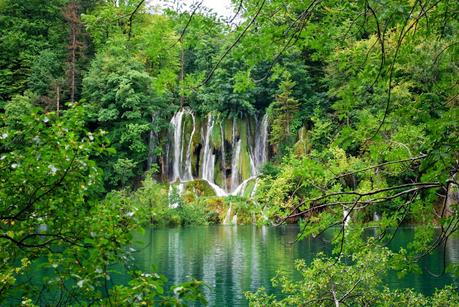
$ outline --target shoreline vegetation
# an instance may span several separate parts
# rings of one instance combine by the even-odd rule
[[[24,1],[0,0],[0,304],[29,306],[146,305],[183,306],[206,303],[207,284],[192,278],[170,288],[162,272],[143,272],[134,268],[133,232],[147,226],[268,224],[274,226],[297,222],[299,228],[298,241],[332,232],[330,255],[315,255],[311,262],[294,262],[303,279],[299,282],[279,273],[273,280],[283,296],[260,289],[245,294],[251,306],[315,305],[320,306],[372,305],[453,306],[459,301],[457,283],[452,283],[428,297],[413,291],[387,288],[383,277],[425,272],[458,279],[459,264],[447,257],[447,248],[459,230],[459,68],[458,20],[459,2],[443,0],[346,0],[231,0],[232,18],[221,17],[199,1],[165,0],[156,6],[148,1],[74,0]],[[401,226],[415,224],[414,237],[396,249],[388,249]],[[118,264],[131,276],[127,284],[112,284]],[[432,253],[441,253],[442,261],[430,267],[419,264]],[[47,274],[32,277],[36,265]],[[365,236],[366,228],[373,227],[375,235]]]

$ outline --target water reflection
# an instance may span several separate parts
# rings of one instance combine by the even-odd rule
[[[247,304],[243,294],[244,291],[253,291],[263,286],[273,292],[270,280],[278,270],[283,270],[295,279],[294,264],[295,259],[302,258],[310,262],[314,255],[321,251],[330,252],[330,246],[322,240],[309,238],[294,244],[290,244],[296,239],[298,228],[295,224],[278,228],[247,226],[216,226],[164,229],[147,229],[145,233],[137,235],[139,253],[136,258],[136,262],[140,269],[147,271],[154,265],[159,272],[167,276],[170,284],[176,284],[188,280],[190,276],[204,281],[211,289],[204,289],[210,306],[243,306]],[[411,287],[430,295],[436,287],[443,287],[444,284],[453,282],[450,276],[435,278],[427,274],[421,275],[411,274],[401,281],[395,276],[390,276],[387,280],[390,286],[402,288]],[[447,257],[449,261],[459,262],[459,238],[451,238],[447,245]],[[400,229],[392,247],[397,248],[412,240],[414,231],[410,229]],[[423,264],[440,271],[443,257],[440,253],[435,253],[425,259]]]

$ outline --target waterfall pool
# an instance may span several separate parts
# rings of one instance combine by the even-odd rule
[[[204,290],[210,306],[246,306],[247,302],[244,296],[244,291],[254,291],[263,286],[272,293],[277,293],[277,289],[273,289],[270,281],[279,269],[285,271],[294,278],[298,277],[294,270],[294,260],[300,258],[310,261],[315,254],[321,251],[330,252],[330,246],[322,240],[311,238],[292,244],[299,230],[297,225],[287,225],[282,227],[230,226],[208,226],[177,228],[147,228],[143,234],[136,234],[136,267],[147,272],[154,266],[158,272],[166,275],[170,285],[189,280],[189,276],[205,282],[209,287]],[[393,288],[412,288],[429,296],[436,289],[452,283],[459,287],[459,281],[448,275],[437,278],[425,273],[420,275],[410,274],[402,279],[390,275],[386,283]],[[459,237],[449,239],[446,251],[447,261],[459,263]],[[404,245],[414,237],[414,228],[401,228],[392,243],[394,247]],[[437,272],[442,266],[443,256],[439,253],[435,253],[423,260],[430,270]],[[118,282],[124,282],[124,276],[117,276]]]

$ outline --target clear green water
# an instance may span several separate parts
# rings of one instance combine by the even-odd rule
[[[211,226],[161,229],[147,228],[143,234],[136,235],[137,244],[136,263],[139,269],[150,271],[152,266],[156,267],[157,271],[167,276],[170,284],[176,284],[188,280],[188,276],[204,281],[210,288],[205,290],[210,306],[246,306],[247,302],[244,297],[244,291],[254,291],[260,287],[264,287],[274,293],[278,292],[272,288],[270,280],[278,270],[283,270],[295,277],[293,260],[302,258],[309,262],[315,254],[320,251],[329,252],[330,246],[320,239],[307,239],[293,244],[299,229],[294,224],[282,227],[230,226]],[[436,288],[453,283],[459,286],[459,281],[447,275],[437,278],[425,273],[420,275],[411,274],[400,280],[394,275],[389,277],[387,283],[392,288],[412,288],[430,296]],[[439,251],[423,260],[422,266],[427,266],[431,272],[438,272],[442,269],[443,256]],[[459,262],[459,238],[453,238],[448,241],[445,258],[450,262]],[[404,245],[412,239],[415,231],[411,228],[400,229],[393,243],[393,247]]]

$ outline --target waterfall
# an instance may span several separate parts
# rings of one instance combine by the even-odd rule
[[[258,187],[258,178],[255,178],[255,183],[250,195],[250,198],[254,198],[255,195]]]
[[[223,120],[220,124],[221,140],[221,146],[222,166],[222,175],[223,189],[226,191],[228,191],[228,189],[226,177],[226,162],[225,143],[224,131],[223,124]]]
[[[221,197],[228,196],[228,195],[225,190],[224,190],[220,187],[214,183],[209,181],[209,180],[204,179],[212,188],[216,194],[217,196]]]
[[[268,152],[267,148],[268,142],[268,116],[269,115],[265,114],[262,119],[261,123],[257,128],[257,132],[255,136],[255,164],[258,172],[263,164],[267,162],[268,158]]]
[[[241,139],[239,139],[236,144],[233,148],[232,162],[231,169],[231,190],[234,191],[238,188],[239,182],[239,171],[238,166],[239,168],[239,163],[241,147]]]
[[[214,176],[215,156],[212,148],[211,141],[212,131],[214,123],[213,118],[211,114],[209,114],[207,123],[205,140],[204,141],[204,150],[202,162],[202,179],[206,180],[211,183],[214,183]]]
[[[185,180],[193,180],[192,169],[192,149],[193,139],[195,132],[196,126],[196,122],[194,114],[190,111],[186,112],[191,115],[193,124],[193,126],[189,141],[187,150],[186,154],[185,171]]]
[[[215,127],[216,117],[210,113],[203,123],[189,108],[182,108],[175,113],[170,122],[171,127],[170,140],[166,149],[166,159],[170,182],[178,182],[182,183],[196,179],[201,179],[207,182],[217,196],[235,195],[240,196],[247,194],[251,197],[255,194],[256,184],[253,190],[248,192],[249,182],[258,176],[260,167],[268,160],[268,118],[266,114],[254,124],[250,121],[242,123],[253,131],[245,133],[245,129],[239,130],[239,122],[238,118],[233,118],[232,125],[231,148],[229,153],[227,143],[228,135],[225,136],[225,127],[224,122],[220,122],[220,127]],[[220,130],[221,143],[218,156],[214,152],[212,133],[214,128]],[[193,177],[193,161],[196,157],[199,161],[199,176]],[[216,167],[221,168],[223,173],[218,177],[219,186],[215,181]],[[201,127],[200,144],[193,143],[193,139],[199,134],[198,127]],[[200,158],[194,156],[196,148],[200,148]],[[251,169],[242,171],[243,164],[246,168],[246,162]],[[242,177],[248,170],[251,178]],[[232,173],[227,175],[227,171]],[[231,160],[228,159],[231,154]]]
[[[227,211],[224,219],[222,224],[225,225],[237,225],[237,217],[236,213],[233,217],[231,217],[232,211],[232,205],[231,203]]]
[[[231,203],[227,211],[227,212],[223,221],[223,225],[228,225],[230,224],[231,216],[232,205]]]
[[[246,187],[247,189],[248,184],[250,181],[255,179],[257,177],[250,177],[242,182],[231,194],[232,195],[239,196],[243,196],[245,193]]]
[[[343,216],[344,222],[344,226],[348,226],[348,225],[351,220],[350,214],[349,210],[345,207],[343,209]]]
[[[171,124],[173,128],[173,155],[172,176],[171,181],[173,182],[180,178],[180,165],[182,158],[182,122],[183,116],[185,112],[184,110],[179,110],[173,117],[171,120]]]

